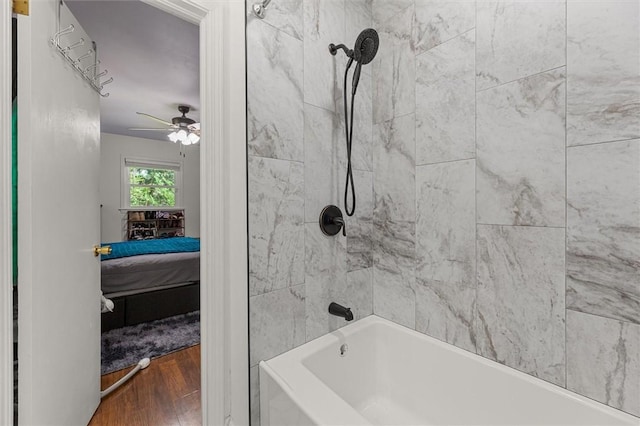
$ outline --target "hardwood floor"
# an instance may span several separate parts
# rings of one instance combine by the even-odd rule
[[[164,425],[187,426],[201,425],[200,346],[198,345],[152,360],[151,364],[124,385],[105,398],[101,403],[89,424],[91,426],[160,426]],[[101,376],[101,388],[105,389],[127,373],[128,369]]]

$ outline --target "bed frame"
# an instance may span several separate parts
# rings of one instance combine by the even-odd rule
[[[114,311],[101,314],[101,329],[103,333],[113,329],[155,320],[190,312],[200,309],[200,282],[198,281],[181,286],[135,294],[110,298],[114,303]]]

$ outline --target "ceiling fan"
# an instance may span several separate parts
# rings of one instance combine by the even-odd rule
[[[168,139],[175,143],[179,142],[185,145],[197,144],[200,139],[200,123],[194,122],[196,121],[185,116],[190,111],[190,107],[185,105],[179,105],[178,110],[183,116],[173,117],[170,122],[145,113],[137,112],[137,114],[145,116],[167,126],[166,128],[129,128],[129,130],[138,131],[159,131],[168,132]]]

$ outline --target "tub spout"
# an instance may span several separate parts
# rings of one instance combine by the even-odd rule
[[[334,302],[332,302],[329,306],[328,310],[330,314],[344,318],[347,321],[352,321],[353,319],[353,315],[350,309],[340,305]]]

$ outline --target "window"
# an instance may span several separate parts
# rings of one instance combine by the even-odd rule
[[[181,205],[182,164],[156,161],[124,158],[123,165],[123,207],[128,208],[143,207],[176,207]]]

